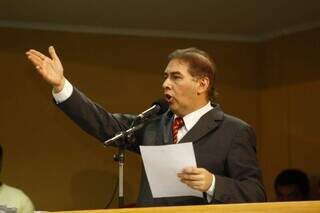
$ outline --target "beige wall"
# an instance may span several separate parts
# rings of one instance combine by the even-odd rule
[[[319,111],[320,105],[319,97],[320,91],[320,64],[319,60],[320,50],[320,29],[316,29],[276,39],[262,43],[259,48],[260,52],[260,59],[259,91],[259,119],[261,162],[265,178],[265,183],[268,189],[269,198],[273,200],[272,187],[272,182],[275,176],[284,168],[288,167],[301,169],[307,172],[313,182],[315,176],[320,177],[320,172],[319,168],[320,158],[319,154],[320,148],[320,130],[319,125],[320,115]]]
[[[180,39],[115,36],[73,33],[63,33],[26,30],[0,29],[1,46],[0,51],[1,71],[0,140],[5,150],[4,166],[1,178],[7,183],[23,189],[33,200],[37,209],[52,210],[91,209],[103,208],[110,197],[117,177],[117,165],[111,160],[116,149],[103,147],[97,140],[87,135],[76,126],[54,106],[51,97],[51,88],[43,82],[26,59],[24,52],[31,47],[46,52],[47,45],[54,44],[63,62],[67,78],[91,98],[112,112],[137,113],[148,107],[153,100],[161,96],[162,73],[167,63],[167,54],[177,48],[195,46],[206,51],[214,57],[218,65],[218,90],[224,111],[239,117],[251,124],[256,129],[258,141],[258,156],[260,160],[269,197],[273,199],[272,180],[281,169],[289,167],[299,167],[314,175],[320,175],[316,162],[319,162],[319,156],[315,155],[319,150],[317,121],[319,117],[317,95],[320,89],[319,80],[319,64],[317,58],[320,48],[319,29],[257,44],[253,43],[206,41]],[[140,174],[140,157],[128,152],[125,170],[125,192],[127,203],[135,202],[138,190]],[[117,203],[113,201],[112,207],[116,207]]]
[[[137,113],[147,108],[152,101],[161,95],[161,84],[168,53],[177,48],[182,48],[194,46],[204,49],[217,58],[219,69],[219,82],[218,89],[221,95],[221,101],[225,110],[242,118],[257,127],[257,81],[256,45],[252,44],[232,42],[216,42],[175,39],[132,37],[66,33],[43,32],[41,31],[1,29],[0,34],[1,41],[0,57],[2,66],[1,73],[2,82],[1,86],[0,123],[0,140],[5,150],[4,168],[2,177],[5,182],[23,189],[33,200],[37,209],[54,210],[83,209],[103,208],[109,199],[116,180],[117,169],[116,165],[112,160],[112,156],[117,151],[113,148],[105,148],[94,139],[79,129],[54,106],[50,93],[52,89],[43,82],[26,59],[24,52],[30,48],[35,48],[45,52],[48,45],[54,44],[63,62],[67,78],[90,97],[112,112],[118,112]],[[139,185],[140,167],[139,155],[127,154],[125,173],[126,173],[125,188],[126,201],[130,203],[135,202]],[[116,208],[116,201],[111,205]]]

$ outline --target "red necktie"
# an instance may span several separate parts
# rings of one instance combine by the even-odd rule
[[[184,124],[184,122],[182,118],[180,117],[176,117],[174,120],[172,127],[172,134],[173,142],[174,144],[178,142],[177,137],[178,131]]]

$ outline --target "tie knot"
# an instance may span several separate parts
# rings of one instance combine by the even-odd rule
[[[184,124],[183,118],[179,117],[176,117],[174,121],[174,126],[173,124],[174,128],[180,129]]]

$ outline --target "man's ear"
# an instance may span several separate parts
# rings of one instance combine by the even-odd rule
[[[200,77],[198,80],[198,89],[197,91],[198,95],[205,93],[208,91],[210,82],[208,77],[204,76],[206,77]]]

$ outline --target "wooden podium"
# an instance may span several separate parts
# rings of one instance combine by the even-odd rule
[[[105,210],[96,210],[62,211],[58,213],[86,213],[84,212],[93,213],[112,213],[110,212],[119,213],[181,213],[207,213],[208,212],[219,213],[274,213],[272,212],[279,213],[320,213],[320,201],[308,201],[304,202],[300,201],[298,202],[275,202],[263,203],[229,204],[210,205],[190,206],[162,207],[138,208],[111,209]]]

